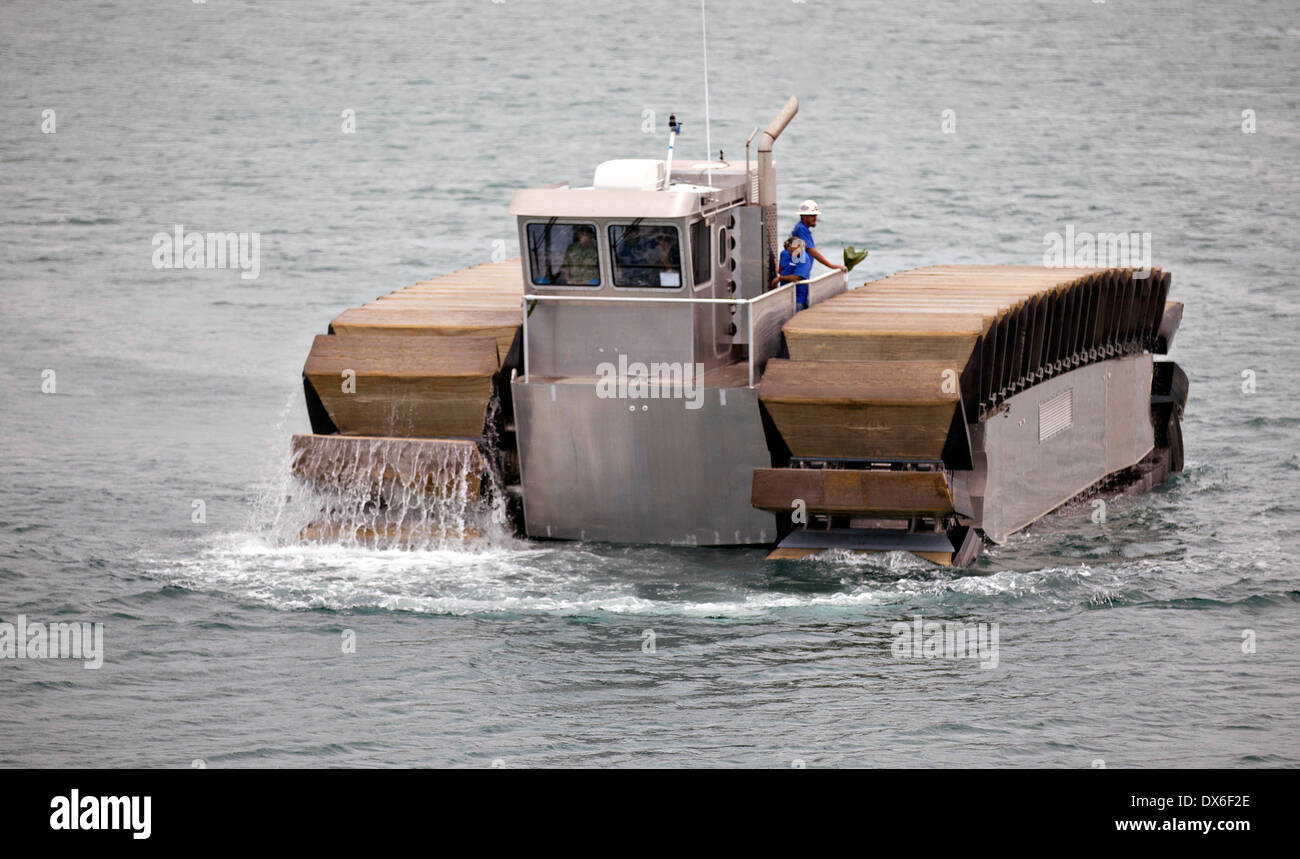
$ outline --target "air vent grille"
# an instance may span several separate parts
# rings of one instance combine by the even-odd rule
[[[1073,420],[1072,407],[1072,388],[1063,391],[1039,405],[1039,439],[1040,443],[1070,428]]]

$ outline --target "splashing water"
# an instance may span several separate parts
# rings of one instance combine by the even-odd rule
[[[472,548],[510,541],[504,492],[493,470],[488,467],[476,444],[468,441],[330,436],[295,436],[291,453],[275,461],[272,478],[254,503],[248,530],[266,537],[273,546],[328,544],[377,549],[427,550]]]

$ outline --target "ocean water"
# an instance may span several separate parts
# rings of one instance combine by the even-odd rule
[[[962,262],[1039,264],[1048,232],[1150,232],[1154,264],[1173,272],[1173,294],[1187,309],[1172,355],[1190,376],[1185,471],[1148,496],[1109,498],[1105,523],[1084,503],[1056,513],[959,572],[895,554],[765,562],[762,551],[545,543],[494,536],[471,547],[407,551],[299,543],[284,527],[289,435],[308,429],[299,374],[312,339],[341,310],[428,276],[487,260],[514,232],[505,208],[515,187],[586,180],[601,159],[662,156],[666,135],[641,131],[648,110],[685,121],[684,157],[706,155],[699,8],[694,2],[125,2],[62,4],[17,0],[0,8],[0,620],[103,622],[106,660],[98,671],[71,660],[0,660],[0,766],[747,766],[1294,766],[1300,763],[1297,395],[1298,5],[1266,2],[936,2],[919,4],[709,0],[711,146],[739,159],[746,136],[796,93],[802,110],[776,145],[782,213],[810,195],[822,205],[819,246],[870,248],[853,284],[910,266]],[[260,272],[154,269],[152,236],[180,224],[192,230],[260,233]],[[999,624],[999,662],[893,657],[893,623],[927,620]]]

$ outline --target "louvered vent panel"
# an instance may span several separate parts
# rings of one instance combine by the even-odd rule
[[[1072,388],[1061,392],[1039,405],[1039,441],[1041,442],[1070,428],[1072,424]]]

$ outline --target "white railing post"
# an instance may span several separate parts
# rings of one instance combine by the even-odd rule
[[[750,388],[754,387],[755,382],[754,377],[755,360],[754,327],[754,306],[752,302],[747,302],[747,332],[749,384]]]
[[[522,327],[524,370],[524,381],[526,385],[529,381],[529,371],[531,367],[529,359],[528,315],[528,297],[524,296],[522,300],[522,308],[523,314]]]

